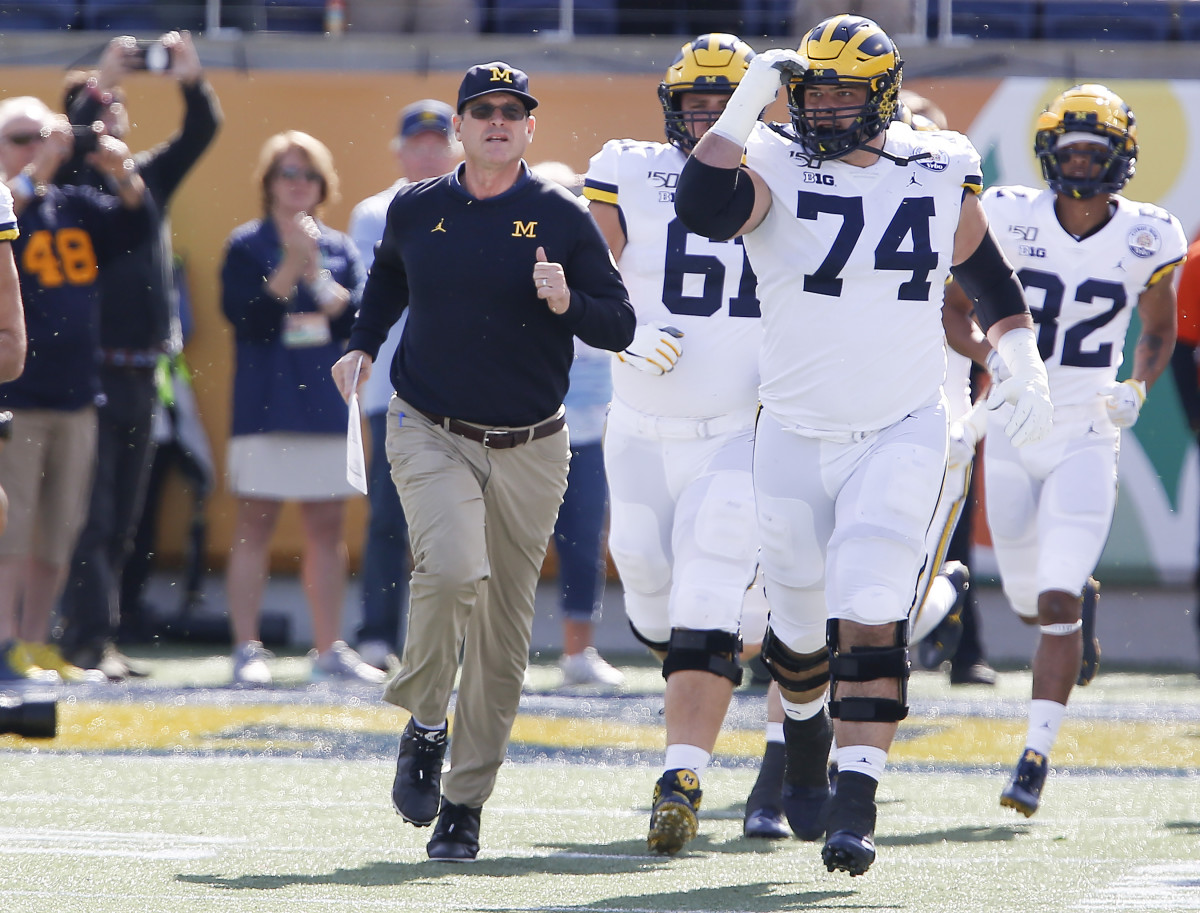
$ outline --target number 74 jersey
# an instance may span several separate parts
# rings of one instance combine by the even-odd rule
[[[674,194],[686,156],[674,146],[658,142],[613,139],[591,159],[583,193],[589,200],[619,207],[627,240],[618,264],[639,324],[670,324],[682,331],[682,356],[672,373],[656,377],[613,360],[614,397],[643,413],[674,418],[708,418],[733,413],[753,413],[758,401],[758,354],[762,336],[755,277],[740,241],[715,242],[688,232],[675,215]]]
[[[883,157],[863,168],[837,160],[811,165],[800,146],[759,124],[746,145],[746,164],[771,188],[772,206],[763,222],[743,239],[756,274],[764,326],[761,397],[764,409],[786,425],[823,432],[856,432],[883,429],[938,399],[946,365],[941,310],[964,193],[981,190],[980,157],[966,138],[954,132],[916,133],[901,123],[887,129],[885,151],[900,157],[922,156],[901,166]]]
[[[1064,231],[1055,213],[1055,192],[1019,186],[990,187],[982,199],[992,230],[1017,273],[1037,327],[1039,350],[1048,370],[1052,402],[1057,407],[1090,403],[1115,379],[1120,366],[1133,308],[1142,292],[1184,259],[1187,241],[1178,219],[1163,209],[1113,196],[1115,207],[1108,222],[1096,232],[1080,240]]]

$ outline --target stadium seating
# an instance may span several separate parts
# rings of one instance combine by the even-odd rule
[[[1171,3],[1166,0],[1050,0],[1044,4],[1042,16],[1042,37],[1048,40],[1071,41],[1089,40],[1112,41],[1162,41],[1171,37],[1175,12]]]
[[[1193,0],[1181,0],[1177,7],[1177,18],[1178,36],[1181,41],[1193,41],[1200,40],[1200,3]]]
[[[553,32],[559,30],[560,18],[559,3],[554,0],[494,0],[492,8],[493,32],[511,34],[528,34],[534,32]],[[617,16],[615,0],[574,0],[574,33],[581,35],[613,34],[616,30]]]
[[[20,2],[0,2],[0,34],[12,30],[49,30],[75,28],[79,27],[79,3],[53,0],[20,0]]]
[[[954,0],[951,9],[951,34],[980,39],[992,39],[1013,41],[1028,40],[1036,37],[1038,25],[1038,3],[1034,0]],[[937,9],[938,4],[930,3],[931,12]]]

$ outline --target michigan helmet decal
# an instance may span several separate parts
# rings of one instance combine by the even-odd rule
[[[696,120],[714,122],[718,114],[710,112],[685,112],[681,111],[682,95],[691,92],[718,93],[732,94],[754,55],[752,48],[738,37],[727,33],[713,33],[700,36],[684,45],[666,73],[658,91],[664,113],[666,138],[685,152],[690,152],[698,139],[690,128]]]
[[[808,62],[808,69],[788,84],[789,112],[800,143],[811,158],[818,161],[840,158],[861,147],[884,130],[896,115],[903,62],[892,40],[874,21],[862,17],[844,14],[826,19],[813,28],[802,40],[797,52]],[[819,86],[865,86],[868,96],[863,106],[824,108],[808,112],[805,107],[805,88]],[[853,116],[850,126],[839,126],[835,121]]]
[[[1037,121],[1034,147],[1047,183],[1052,190],[1080,200],[1099,194],[1119,192],[1134,174],[1138,150],[1134,115],[1128,105],[1111,90],[1099,84],[1082,84],[1068,89],[1052,101]],[[1072,177],[1064,175],[1063,167],[1069,159],[1058,150],[1060,145],[1092,150],[1093,167],[1088,175]]]

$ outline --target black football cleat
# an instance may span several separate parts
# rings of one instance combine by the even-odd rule
[[[474,862],[478,854],[481,809],[455,804],[443,798],[436,826],[427,845],[427,854],[430,860],[448,862]]]
[[[697,774],[689,769],[674,769],[665,772],[656,783],[653,795],[648,844],[650,851],[662,855],[676,855],[698,832],[698,821],[697,812],[701,805],[702,792]]]
[[[1100,584],[1090,576],[1083,589],[1081,610],[1083,650],[1080,672],[1076,684],[1080,686],[1086,686],[1092,682],[1098,671],[1100,655],[1100,647],[1096,633],[1096,615],[1098,607]]]
[[[918,643],[917,652],[919,661],[923,667],[930,670],[939,668],[941,664],[954,656],[962,639],[963,631],[962,613],[965,602],[965,597],[970,585],[969,569],[959,561],[949,561],[944,564],[939,576],[945,576],[955,589],[956,599],[948,614]]]
[[[419,727],[412,718],[401,735],[392,795],[394,809],[405,821],[418,827],[430,826],[437,816],[441,799],[440,785],[442,768],[448,740],[447,729],[430,730]]]
[[[743,827],[743,835],[748,838],[771,839],[784,839],[790,837],[792,832],[781,808],[774,806],[764,806],[754,809],[748,808],[744,818]]]
[[[1048,774],[1048,758],[1033,749],[1027,747],[1015,770],[1012,780],[1002,793],[1000,800],[1001,806],[1014,809],[1026,817],[1032,817],[1039,807],[1041,794]]]
[[[876,858],[874,835],[876,820],[875,793],[878,783],[872,778],[860,772],[839,772],[837,790],[830,802],[827,821],[828,835],[822,850],[822,859],[829,872],[844,871],[853,877],[865,874]]]

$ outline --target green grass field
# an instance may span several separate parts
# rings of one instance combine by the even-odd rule
[[[644,848],[649,799],[661,755],[661,678],[647,666],[626,666],[630,687],[617,697],[556,693],[553,667],[534,667],[507,765],[483,814],[481,859],[465,867],[428,862],[423,851],[429,832],[406,825],[392,812],[389,797],[396,738],[406,714],[380,703],[374,689],[333,690],[300,685],[303,660],[281,660],[281,686],[261,693],[210,687],[227,674],[219,659],[164,661],[149,685],[72,688],[61,692],[59,737],[41,743],[0,735],[0,911],[61,913],[349,910],[494,911],[748,911],[816,910],[1011,913],[1015,911],[1200,911],[1200,685],[1194,676],[1104,675],[1077,694],[1054,756],[1042,809],[1029,821],[998,805],[999,792],[1021,746],[1028,674],[1007,672],[996,689],[951,689],[941,674],[914,673],[912,704],[880,793],[879,859],[861,879],[823,871],[817,843],[748,841],[741,836],[742,803],[754,779],[763,719],[761,694],[739,690],[714,766],[706,776],[700,836],[678,858],[651,857]]]

